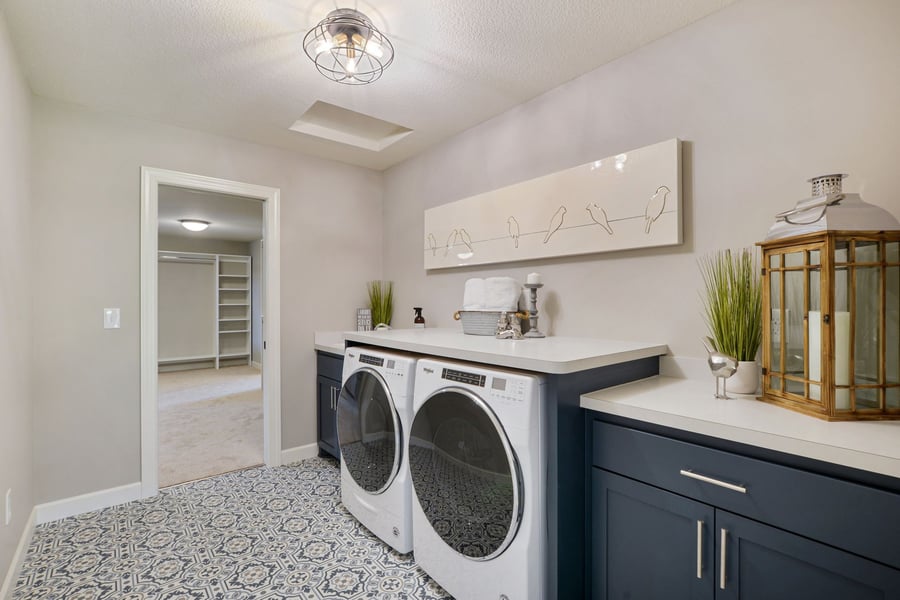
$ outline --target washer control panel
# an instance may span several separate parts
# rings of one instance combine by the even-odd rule
[[[528,390],[527,381],[517,378],[507,378],[496,376],[491,378],[491,382],[490,386],[491,392],[491,397],[499,400],[516,401],[520,402],[525,400],[526,394]]]

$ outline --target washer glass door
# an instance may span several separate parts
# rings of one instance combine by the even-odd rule
[[[352,478],[363,490],[375,494],[383,492],[397,475],[401,461],[402,443],[398,414],[386,384],[380,375],[370,368],[364,367],[350,375],[344,383],[338,400],[337,415],[338,440],[342,460]]]
[[[493,411],[481,398],[462,389],[446,388],[430,396],[417,411],[411,428],[409,444],[409,461],[410,475],[419,505],[437,534],[459,554],[475,560],[488,560],[502,553],[515,536],[522,516],[522,481],[520,468],[507,438]]]

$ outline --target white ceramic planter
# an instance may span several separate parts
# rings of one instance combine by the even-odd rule
[[[740,361],[736,371],[733,376],[727,379],[727,392],[737,394],[754,394],[758,392],[760,377],[760,369],[759,364],[755,361]]]

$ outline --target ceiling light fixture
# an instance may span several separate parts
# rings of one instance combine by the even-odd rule
[[[305,53],[315,64],[320,73],[335,82],[351,85],[362,85],[371,83],[380,78],[383,72],[393,62],[394,52],[391,42],[374,26],[369,18],[359,11],[352,9],[338,9],[331,12],[320,22],[306,34],[303,45]]]
[[[190,231],[195,232],[203,231],[209,227],[210,222],[202,220],[194,219],[180,219],[179,221],[184,228]]]

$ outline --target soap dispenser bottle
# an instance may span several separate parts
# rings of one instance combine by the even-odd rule
[[[414,307],[415,315],[413,328],[425,328],[425,320],[422,314],[422,307]]]

